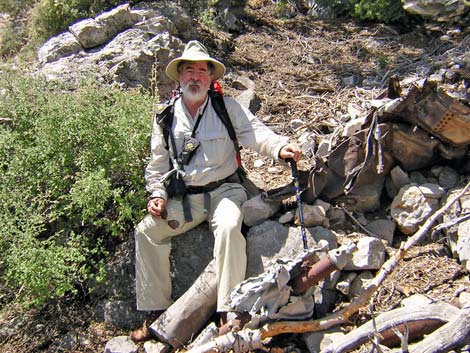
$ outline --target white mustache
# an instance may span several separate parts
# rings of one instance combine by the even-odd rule
[[[188,83],[188,85],[192,85],[201,86],[201,82],[194,80],[190,80]]]

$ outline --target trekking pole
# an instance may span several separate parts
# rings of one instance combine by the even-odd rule
[[[307,251],[308,249],[306,236],[304,219],[300,192],[299,177],[297,165],[294,159],[289,158],[285,160],[290,164],[292,177],[294,182],[295,189],[296,195],[296,199],[299,212],[300,228],[304,251]]]

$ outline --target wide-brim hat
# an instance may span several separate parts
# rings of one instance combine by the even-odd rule
[[[167,65],[166,69],[166,73],[169,78],[177,82],[179,81],[178,64],[183,61],[190,61],[194,62],[203,61],[212,62],[214,66],[213,76],[214,74],[214,80],[217,80],[222,77],[225,73],[226,68],[221,62],[211,57],[208,53],[207,48],[198,41],[194,40],[187,43],[184,50],[183,54],[179,57],[174,59]]]

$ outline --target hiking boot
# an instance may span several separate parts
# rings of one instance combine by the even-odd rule
[[[149,328],[150,324],[152,323],[146,320],[145,320],[142,326],[138,329],[131,332],[130,335],[131,340],[135,343],[139,343],[147,341],[153,338],[153,336]]]
[[[219,336],[223,335],[231,331],[240,331],[244,326],[247,323],[251,320],[251,315],[247,312],[221,312],[220,315],[220,319]]]
[[[131,340],[135,343],[139,343],[147,341],[151,339],[155,338],[151,331],[149,327],[164,311],[165,310],[159,310],[150,314],[144,322],[142,326],[142,327],[139,328],[131,332],[130,335]]]

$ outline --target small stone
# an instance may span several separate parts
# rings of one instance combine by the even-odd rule
[[[385,260],[385,247],[381,240],[373,237],[362,237],[357,243],[357,250],[353,253],[353,257],[351,261],[347,263],[344,269],[347,270],[375,270],[380,268],[383,264]]]
[[[290,125],[293,130],[296,130],[304,126],[304,122],[300,119],[294,119],[290,121]]]
[[[342,78],[343,84],[346,86],[352,87],[358,85],[359,81],[359,77],[355,75],[350,75],[352,76],[349,76]]]
[[[280,208],[280,204],[277,202],[267,202],[262,199],[260,195],[251,198],[242,205],[242,212],[244,216],[244,223],[248,226],[252,226],[260,224],[276,213]]]
[[[438,181],[441,186],[447,190],[448,190],[456,186],[460,178],[460,176],[458,172],[453,169],[449,167],[445,166],[442,170],[438,177]]]
[[[289,223],[289,222],[293,221],[295,216],[295,212],[293,211],[288,211],[280,217],[278,221],[283,224]]]
[[[390,220],[384,219],[378,219],[380,220],[375,220],[366,225],[366,229],[376,235],[381,239],[386,240],[387,244],[392,245],[395,231],[396,227],[396,223]]]
[[[332,148],[332,143],[330,139],[324,138],[319,142],[318,147],[316,154],[317,156],[322,157],[326,157],[331,152]]]
[[[417,171],[413,171],[409,173],[409,175],[411,182],[418,184],[425,184],[427,181],[426,177],[421,173]]]
[[[346,214],[343,209],[337,208],[330,208],[327,212],[327,216],[329,220],[331,226],[333,227],[337,225],[343,225],[346,221]]]
[[[426,184],[421,185],[418,187],[425,197],[438,199],[442,197],[445,193],[445,190],[438,185],[436,184],[428,183],[424,183]]]
[[[431,167],[430,171],[433,176],[437,178],[438,178],[440,174],[444,168],[444,166],[440,165],[435,165]]]
[[[254,161],[253,166],[255,168],[259,168],[263,166],[265,164],[263,160],[262,159],[258,159]]]
[[[320,199],[316,199],[313,205],[316,206],[322,207],[325,211],[326,212],[330,209],[331,205],[331,204]]]
[[[387,177],[384,184],[387,195],[392,199],[397,195],[399,190],[392,180],[390,176],[387,176]]]
[[[267,173],[274,174],[278,174],[282,173],[282,170],[278,169],[280,168],[274,167],[269,167],[267,171],[269,172]]]
[[[390,172],[390,176],[395,186],[399,189],[404,186],[410,183],[411,183],[411,181],[408,175],[400,166],[395,166]]]
[[[322,226],[329,227],[329,221],[326,215],[326,210],[321,206],[317,206],[305,204],[301,206],[302,208],[304,219],[304,223],[306,227],[318,226]],[[298,225],[300,224],[298,208],[296,214],[296,219],[295,224]]]
[[[439,204],[439,196],[433,192],[435,191],[441,193],[442,188],[434,184],[427,184],[419,186],[415,184],[410,184],[401,188],[398,195],[393,200],[391,206],[391,214],[400,229],[403,233],[408,235],[414,233],[419,227],[437,208]]]
[[[349,292],[349,297],[352,298],[358,297],[364,293],[369,283],[374,277],[371,271],[362,271],[353,281],[351,284]]]
[[[350,272],[343,276],[337,284],[336,287],[342,294],[347,295],[349,294],[351,284],[356,277],[357,277],[357,273],[355,272]]]
[[[104,353],[137,353],[138,351],[138,346],[127,336],[118,336],[108,341],[105,347]]]
[[[146,353],[163,353],[171,351],[170,347],[167,345],[163,343],[154,341],[148,341],[144,343],[144,349]]]

